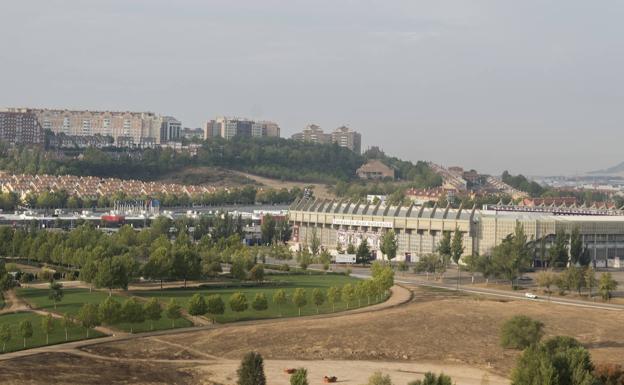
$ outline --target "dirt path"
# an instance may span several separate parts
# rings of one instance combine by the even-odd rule
[[[0,309],[0,314],[20,312],[21,311],[29,311],[30,309],[29,305],[18,297],[17,297],[15,290],[9,290],[5,292],[4,291],[5,306],[1,311]]]

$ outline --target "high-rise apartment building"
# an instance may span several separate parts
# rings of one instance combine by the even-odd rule
[[[150,112],[125,112],[51,109],[18,109],[12,108],[7,111],[27,111],[34,114],[42,128],[58,134],[62,133],[71,136],[86,136],[99,135],[112,137],[116,146],[132,146],[145,147],[177,140],[179,140],[181,123],[172,117],[163,117]]]
[[[310,124],[304,128],[301,132],[292,135],[291,139],[307,142],[326,144],[327,143],[335,143],[356,153],[361,153],[361,135],[357,132],[345,126],[339,127],[330,134],[326,134],[320,127],[314,124]]]
[[[349,149],[357,154],[361,154],[361,134],[345,126],[338,127],[331,135],[333,143],[336,143],[340,146]]]
[[[255,121],[247,119],[237,118],[220,117],[216,119],[206,122],[204,126],[204,138],[221,137],[228,140],[236,136],[249,137],[279,137],[280,133],[280,129],[276,122],[264,121]]]
[[[19,145],[23,144],[27,145],[40,144],[44,143],[44,135],[43,130],[37,119],[36,115],[25,110],[21,111],[12,111],[0,112],[0,141],[14,145]]]

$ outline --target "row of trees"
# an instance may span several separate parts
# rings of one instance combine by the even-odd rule
[[[46,345],[49,344],[49,337],[57,328],[59,326],[65,330],[65,340],[69,340],[69,330],[74,324],[73,320],[68,316],[65,316],[58,321],[49,313],[41,318],[40,328],[42,333],[46,335]],[[19,322],[17,326],[18,336],[23,339],[23,347],[26,348],[28,339],[32,338],[35,330],[31,321],[26,319]],[[14,336],[11,326],[7,323],[0,325],[0,343],[2,343],[2,352],[6,352],[6,345],[11,342]]]
[[[596,273],[594,269],[590,267],[583,267],[571,266],[559,274],[549,271],[543,271],[537,274],[536,283],[550,296],[552,287],[557,287],[559,295],[564,295],[568,291],[575,291],[581,296],[584,290],[587,290],[587,296],[591,298],[595,288],[602,299],[606,301],[610,299],[613,292],[617,289],[618,283],[612,276],[611,273],[606,272],[601,274],[599,278],[596,277]]]

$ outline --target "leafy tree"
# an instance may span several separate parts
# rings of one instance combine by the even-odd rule
[[[95,283],[96,287],[105,288],[109,289],[109,296],[112,296],[112,289],[116,288],[127,289],[129,279],[129,275],[126,264],[125,265],[123,258],[116,256],[115,257],[102,259],[98,265],[98,270],[95,279]]]
[[[555,276],[553,273],[546,271],[542,271],[537,274],[536,279],[538,286],[545,288],[546,294],[547,292],[550,298],[551,292],[550,288],[553,284],[554,285],[556,281]]]
[[[324,293],[321,289],[317,288],[314,288],[312,292],[312,299],[317,309],[317,315],[319,312],[319,307],[324,303],[326,298]]]
[[[268,301],[266,297],[263,293],[257,293],[254,298],[251,305],[254,310],[259,311],[263,311],[267,309],[268,309]]]
[[[548,385],[568,384],[573,385],[600,385],[592,373],[593,367],[589,353],[583,346],[571,337],[554,337],[542,343],[529,346],[521,355],[515,368],[512,373],[511,380],[512,385],[531,385],[535,384]]]
[[[342,299],[347,305],[347,309],[349,309],[350,303],[354,300],[355,296],[355,291],[352,285],[348,283],[343,286],[343,287],[341,291]]]
[[[273,216],[267,214],[262,217],[261,230],[262,242],[265,244],[269,244],[273,243],[276,237],[276,222]]]
[[[98,308],[95,304],[91,304],[87,303],[82,306],[77,315],[77,319],[81,325],[86,329],[87,338],[89,338],[89,330],[98,326],[101,324],[98,314]]]
[[[93,284],[97,274],[98,268],[97,262],[93,258],[89,258],[85,264],[84,264],[80,270],[80,278],[83,282],[89,283],[89,287],[90,293],[92,290],[92,284]]]
[[[383,233],[380,242],[380,251],[387,257],[388,261],[390,261],[395,258],[398,248],[398,238],[394,230],[392,229]]]
[[[215,321],[215,316],[224,314],[225,310],[225,305],[223,300],[220,295],[216,294],[215,295],[211,295],[207,297],[207,314],[210,314],[214,324]]]
[[[565,267],[568,262],[568,235],[562,230],[557,230],[554,242],[548,250],[549,262],[550,267]]]
[[[378,371],[376,372],[370,376],[368,380],[367,385],[393,385],[393,384],[389,375],[385,375]]]
[[[107,297],[103,302],[99,304],[98,309],[98,316],[100,321],[105,324],[110,325],[114,324],[120,321],[122,317],[121,308],[121,304],[112,297]]]
[[[351,243],[350,242],[347,246],[346,253],[351,255],[356,254],[356,250],[355,246]]]
[[[422,380],[417,380],[409,383],[408,385],[452,385],[452,378],[442,373],[438,375],[431,372],[427,372]]]
[[[306,246],[302,250],[297,253],[297,261],[299,265],[302,269],[306,270],[307,268],[312,262],[313,261],[311,253],[308,250]]]
[[[247,271],[246,267],[248,262],[241,256],[235,256],[232,261],[230,272],[232,278],[243,281],[247,278]]]
[[[3,346],[2,352],[4,353],[6,350],[6,344],[7,344],[11,341],[12,337],[11,329],[8,324],[4,324],[0,325],[0,342],[2,342]]]
[[[584,250],[582,238],[580,231],[578,226],[575,226],[572,231],[570,238],[570,261],[571,265],[575,265],[580,264]]]
[[[470,272],[471,276],[471,284],[474,284],[475,276],[475,274],[478,270],[479,255],[477,254],[471,254],[463,258],[463,261],[467,270]]]
[[[273,302],[278,306],[278,310],[280,314],[280,318],[282,316],[281,309],[282,306],[286,304],[287,300],[286,292],[282,289],[277,289],[279,290],[276,290],[273,296]]]
[[[589,266],[591,262],[591,258],[589,249],[586,247],[584,248],[579,260],[579,264],[584,267],[585,267]]]
[[[522,350],[530,346],[538,343],[544,335],[544,324],[541,322],[522,315],[515,316],[505,322],[501,328],[500,337],[501,345],[505,348]]]
[[[292,300],[294,305],[297,306],[299,316],[301,316],[301,308],[305,306],[307,303],[307,297],[305,289],[301,288],[296,288],[293,293]]]
[[[145,276],[151,279],[159,280],[161,289],[163,288],[163,280],[169,278],[173,269],[173,260],[170,251],[165,247],[159,247],[153,252],[151,254],[148,260],[143,267],[143,272]]]
[[[240,366],[237,372],[238,378],[237,385],[266,385],[266,380],[264,372],[263,359],[259,353],[255,352],[248,352],[243,358]]]
[[[122,319],[130,324],[130,333],[133,334],[133,328],[134,324],[144,323],[146,316],[143,307],[135,298],[128,298],[123,304],[121,309]]]
[[[200,278],[201,272],[201,266],[200,259],[196,252],[184,244],[173,252],[173,257],[171,261],[171,267],[173,276],[178,279],[183,279],[185,288],[187,285],[187,280]],[[162,279],[161,284],[162,286]]]
[[[55,322],[51,314],[49,313],[41,319],[41,326],[43,331],[46,336],[46,345],[50,344],[49,343],[49,334],[53,332],[55,328]]]
[[[429,274],[434,274],[444,272],[446,268],[442,260],[439,255],[433,254],[427,254],[427,255],[420,257],[414,268],[415,273],[421,273],[425,272],[427,275],[427,281],[429,278]]]
[[[69,337],[68,333],[69,329],[73,324],[73,322],[69,314],[68,313],[64,313],[62,318],[61,321],[61,328],[63,328],[65,332],[65,341],[68,341]]]
[[[154,330],[154,321],[159,321],[162,317],[162,308],[160,303],[157,298],[154,297],[149,300],[143,305],[143,309],[145,316],[150,322],[151,330]]]
[[[190,298],[189,303],[188,311],[190,315],[195,316],[201,316],[207,313],[207,304],[204,298],[201,294],[196,293]]]
[[[335,310],[335,303],[340,302],[341,296],[340,288],[333,286],[328,289],[327,295],[327,299],[328,301],[332,306],[332,312],[336,311]]]
[[[593,288],[596,287],[598,281],[597,280],[595,275],[595,271],[592,267],[588,267],[585,269],[585,273],[584,277],[585,281],[585,285],[588,289],[588,294],[590,298],[591,298],[593,294],[592,293]]]
[[[23,339],[23,347],[26,348],[26,345],[27,339],[32,337],[33,333],[33,328],[32,323],[28,320],[24,320],[19,323],[18,329],[19,328],[20,335]]]
[[[585,278],[582,269],[573,265],[572,265],[566,269],[566,270],[563,274],[567,282],[567,286],[572,290],[576,290],[580,295],[582,290],[585,286]]]
[[[237,292],[233,294],[232,294],[229,299],[229,304],[232,311],[238,312],[242,312],[248,309],[248,304],[246,296],[242,293],[241,292]]]
[[[168,303],[166,309],[166,317],[172,321],[172,328],[175,328],[175,322],[176,320],[181,318],[182,316],[182,311],[181,307],[178,302],[174,299],[171,299]]]
[[[299,368],[291,375],[290,380],[290,385],[309,385],[307,377],[307,370],[304,368]]]
[[[251,281],[262,282],[264,279],[264,274],[265,274],[263,265],[261,264],[256,264],[249,272],[249,278]]]
[[[447,266],[450,260],[452,255],[451,242],[451,233],[448,231],[444,231],[441,239],[438,246],[437,251],[442,258],[445,266]]]
[[[310,250],[313,256],[317,256],[320,250],[321,244],[321,242],[317,234],[317,232],[316,228],[312,228],[312,238],[310,244]]]
[[[492,260],[493,270],[496,275],[510,281],[514,287],[516,278],[530,267],[532,260],[530,248],[527,244],[527,239],[522,224],[518,223],[514,233],[508,236],[497,246],[493,250]]]
[[[57,302],[60,302],[64,296],[63,287],[62,283],[61,283],[53,281],[49,284],[50,293],[49,291],[49,299],[53,301],[55,310],[57,307]]]
[[[369,248],[368,242],[366,238],[363,238],[359,245],[358,246],[356,252],[356,259],[357,263],[364,264],[368,263],[370,261],[371,255],[370,246]]]
[[[380,286],[384,292],[390,289],[394,284],[394,272],[390,266],[385,266],[377,261],[373,263],[371,270],[372,276],[373,281],[377,282]]]
[[[612,292],[616,289],[618,285],[617,281],[613,279],[611,273],[602,273],[599,280],[598,285],[598,290],[603,300],[607,301],[610,300]]]

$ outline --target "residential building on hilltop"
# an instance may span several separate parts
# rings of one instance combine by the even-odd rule
[[[331,133],[327,134],[317,125],[311,124],[304,128],[301,132],[294,134],[290,137],[294,140],[323,144],[335,143],[356,153],[361,154],[361,134],[345,126],[339,127]]]
[[[395,171],[393,167],[388,166],[379,160],[374,159],[369,161],[356,170],[356,175],[361,179],[371,179],[375,180],[388,178],[393,179],[395,178]]]
[[[112,137],[116,146],[124,146],[147,147],[158,144],[179,140],[181,123],[174,118],[160,116],[150,112],[126,112],[104,111],[47,109],[22,108],[8,108],[8,112],[28,112],[34,114],[44,131],[49,130],[57,134],[65,134],[71,136],[88,136],[99,135]]]
[[[248,119],[240,118],[220,117],[215,120],[211,120],[205,123],[204,128],[204,139],[215,137],[220,137],[228,140],[236,136],[249,137],[280,137],[280,128],[277,123],[269,121],[255,121]]]
[[[7,111],[5,112],[0,112],[0,141],[8,143],[12,145],[37,145],[44,143],[44,136],[43,129],[39,123],[35,114],[31,112],[23,111]]]

